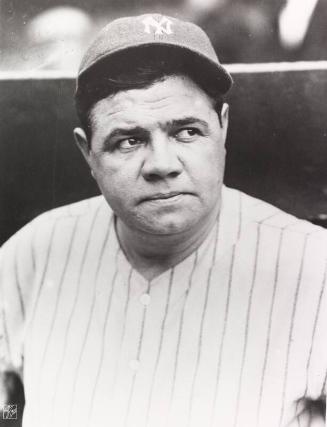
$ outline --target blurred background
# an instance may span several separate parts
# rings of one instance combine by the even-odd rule
[[[90,1],[86,0],[0,0],[0,71],[29,71],[45,69],[76,72],[81,54],[99,28],[117,16],[158,11],[194,21],[206,30],[220,55],[220,61],[227,63],[241,63],[316,60],[327,60],[327,0],[94,0]]]

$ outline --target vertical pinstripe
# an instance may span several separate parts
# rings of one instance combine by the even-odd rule
[[[5,312],[7,304],[6,302],[6,298],[3,285],[1,286],[0,287],[0,296],[3,300],[0,300],[0,311],[1,319],[0,317],[1,322],[0,327],[1,325],[0,334],[0,349],[2,346],[1,340],[4,340],[7,350],[7,354],[10,360],[12,361],[12,354],[10,346],[9,337],[7,326],[7,317]],[[2,360],[5,356],[5,354],[0,354],[0,362],[2,362]],[[0,260],[3,261],[3,259]]]
[[[5,308],[1,305],[1,310],[3,329],[4,336],[3,337],[6,343],[8,355],[9,355],[9,359],[11,360],[13,359],[11,350],[10,345],[9,337],[7,328],[7,324],[5,312]]]
[[[217,249],[219,232],[219,220],[217,220],[216,225],[215,239],[214,244],[212,257],[211,264],[208,274],[206,287],[205,298],[200,325],[200,331],[198,340],[196,364],[193,376],[190,399],[189,404],[187,425],[189,425],[191,418],[194,397],[195,387],[196,382],[198,375],[198,371],[201,357],[202,353],[202,341],[204,324],[207,311],[208,300],[210,289],[212,273],[216,260]]]
[[[75,400],[76,388],[80,366],[84,352],[89,332],[90,326],[92,321],[95,304],[97,283],[99,273],[102,262],[102,260],[109,236],[112,229],[113,223],[113,216],[112,216],[108,225],[98,261],[97,266],[95,277],[93,290],[94,290],[91,304],[89,316],[86,329],[84,335],[81,350],[78,359],[74,375],[73,376],[74,380],[73,381],[72,395],[68,420],[68,425],[71,425],[71,419],[73,404]]]
[[[133,267],[131,265],[130,272],[128,277],[128,281],[127,286],[128,286],[127,295],[124,308],[124,320],[122,333],[121,342],[121,346],[125,336],[126,324],[128,308],[130,302],[130,298],[131,286],[132,275],[134,271]]]
[[[99,379],[103,366],[104,355],[105,345],[105,340],[107,331],[108,321],[111,310],[112,300],[117,278],[118,270],[118,266],[117,259],[120,249],[118,248],[116,256],[116,269],[112,280],[111,287],[110,295],[108,301],[105,316],[102,332],[101,347],[100,358],[96,375],[95,381],[91,395],[91,400],[90,407],[87,419],[87,425],[89,424],[92,414],[94,407],[94,401]]]
[[[36,260],[35,249],[34,242],[35,236],[35,232],[34,232],[32,237],[31,244],[31,254],[32,264],[33,272],[35,272],[36,268]]]
[[[281,229],[280,233],[275,264],[274,281],[272,297],[270,306],[267,333],[267,337],[265,349],[263,367],[261,377],[258,406],[257,413],[257,421],[256,423],[258,427],[262,401],[264,385],[266,374],[267,365],[270,346],[272,324],[274,308],[275,308],[276,295],[278,283],[281,252],[283,243],[283,238],[285,229]]]
[[[164,315],[161,326],[160,331],[160,338],[159,345],[155,362],[155,366],[151,381],[150,390],[147,408],[146,425],[147,427],[150,412],[153,395],[153,390],[157,373],[158,368],[160,359],[164,336],[166,323],[167,319],[172,287],[174,275],[174,268],[172,268],[170,274],[169,283]]]
[[[46,261],[44,267],[39,285],[37,294],[34,306],[32,312],[30,323],[33,324],[38,306],[42,289],[44,284],[44,282],[46,275],[50,258],[51,251],[53,243],[53,241],[56,229],[59,219],[56,219],[53,224],[51,233],[47,250],[46,257]]]
[[[52,318],[50,324],[51,325],[47,336],[45,345],[43,353],[41,358],[40,371],[40,377],[42,376],[42,372],[44,368],[45,361],[49,346],[51,339],[51,337],[54,327],[57,316],[62,287],[71,255],[74,240],[79,219],[79,217],[77,217],[74,222],[74,226],[71,234],[70,239],[68,246],[68,250],[66,255],[65,262],[60,279],[57,293],[56,297],[55,306]]]
[[[16,283],[17,291],[19,298],[20,305],[22,317],[24,320],[25,316],[25,310],[23,298],[22,291],[20,284],[19,274],[18,263],[18,254],[16,254],[14,266],[15,274],[15,281]],[[16,247],[15,252],[18,251],[18,248]],[[16,246],[17,246],[19,242],[18,241]]]
[[[327,385],[327,369],[326,372],[325,379],[324,379],[320,395],[322,395],[320,396],[326,395],[327,391],[326,387]]]
[[[192,285],[193,276],[198,262],[198,251],[196,251],[194,257],[194,261],[191,273],[188,282],[188,286],[185,294],[183,306],[180,319],[177,345],[175,357],[173,376],[170,396],[169,403],[169,408],[171,407],[173,399],[175,388],[177,374],[179,354],[180,350],[181,340],[183,330],[185,310],[188,298]]]
[[[223,324],[223,328],[219,350],[215,387],[211,412],[211,423],[213,422],[219,388],[220,378],[222,359],[223,350],[225,341],[230,304],[231,292],[232,285],[233,279],[233,274],[236,251],[236,244],[234,244],[232,250],[229,272],[228,286],[227,297],[225,307],[224,320]],[[237,235],[237,242],[241,236],[242,224],[242,200],[240,195],[239,198],[239,219]]]
[[[240,400],[245,362],[247,349],[251,310],[252,306],[252,302],[253,294],[257,276],[257,268],[259,252],[260,240],[261,235],[260,232],[261,223],[259,223],[257,227],[257,233],[255,253],[253,270],[252,281],[248,301],[246,320],[244,335],[244,342],[242,354],[241,367],[239,380],[238,385],[238,389],[236,403],[235,417],[234,422],[234,426],[238,425],[238,420]]]
[[[294,298],[291,319],[291,324],[290,328],[287,348],[285,368],[284,371],[283,389],[282,392],[282,406],[280,414],[279,424],[281,427],[285,408],[285,396],[287,383],[288,369],[290,353],[292,338],[293,333],[294,323],[296,312],[298,297],[302,280],[303,269],[306,249],[307,245],[308,237],[308,233],[305,237],[303,246],[301,259],[299,271],[296,288]]]
[[[126,327],[127,316],[128,308],[130,300],[131,285],[131,281],[133,272],[134,271],[132,266],[131,265],[128,279],[127,288],[127,294],[125,303],[124,308],[124,318],[122,331],[120,343],[119,350],[118,354],[120,355],[122,350],[122,347],[125,335]],[[118,357],[115,368],[115,375],[113,385],[113,390],[115,390],[117,380],[118,370],[119,361],[119,357]]]
[[[306,396],[308,389],[309,373],[309,369],[311,361],[312,354],[314,342],[318,321],[319,316],[321,311],[321,306],[324,294],[327,281],[327,259],[326,261],[323,276],[321,289],[320,292],[316,311],[315,312],[315,317],[313,327],[312,335],[309,353],[308,358],[306,365],[306,385],[304,393],[304,396]]]
[[[59,367],[58,371],[56,375],[56,381],[53,394],[52,401],[52,407],[50,420],[52,420],[58,388],[59,381],[61,377],[63,365],[65,360],[69,334],[73,317],[74,316],[80,291],[81,280],[84,267],[87,255],[89,248],[91,238],[99,211],[101,210],[99,205],[93,216],[87,239],[84,248],[82,255],[81,262],[79,268],[76,290],[75,297],[73,303],[72,309],[69,316],[63,342],[63,351],[62,356],[59,363]]]
[[[144,330],[146,318],[147,310],[147,309],[146,305],[143,309],[143,313],[141,327],[140,335],[137,349],[136,360],[139,360],[141,352],[143,341]],[[134,372],[133,376],[132,383],[128,399],[126,415],[124,425],[127,426],[128,421],[130,413],[130,408],[134,391],[135,383],[137,372]],[[147,293],[150,294],[151,288],[151,281],[148,281]],[[170,282],[169,291],[169,296],[170,294],[171,284]],[[173,269],[172,271],[171,276],[172,278],[173,274]]]

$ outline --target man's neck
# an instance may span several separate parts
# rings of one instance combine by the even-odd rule
[[[138,230],[133,230],[127,226],[117,217],[116,229],[119,241],[122,248],[127,258],[133,267],[147,280],[151,280],[159,275],[173,266],[178,264],[198,249],[210,232],[216,222],[220,207],[219,205],[206,220],[195,228],[181,233],[167,235],[146,233]]]

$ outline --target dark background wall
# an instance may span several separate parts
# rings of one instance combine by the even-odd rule
[[[289,71],[260,71],[260,66],[252,66],[251,72],[239,70],[232,73],[236,84],[228,98],[231,107],[226,178],[227,184],[270,202],[295,215],[323,223],[327,213],[327,110],[326,106],[327,84],[327,67],[325,63],[314,63],[311,70],[291,70],[298,65],[291,65]],[[73,143],[72,130],[77,123],[73,105],[74,80],[67,78],[51,78],[44,74],[43,78],[26,79],[11,79],[8,75],[0,80],[0,244],[24,224],[43,211],[93,195],[98,191],[79,152]]]

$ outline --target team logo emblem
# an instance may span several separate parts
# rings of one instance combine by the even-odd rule
[[[169,35],[173,33],[171,26],[172,26],[172,21],[166,17],[162,17],[160,21],[158,21],[152,16],[148,16],[142,21],[144,25],[144,32],[148,34],[151,34],[151,30],[154,31],[155,36],[156,35],[161,35],[165,34]]]

